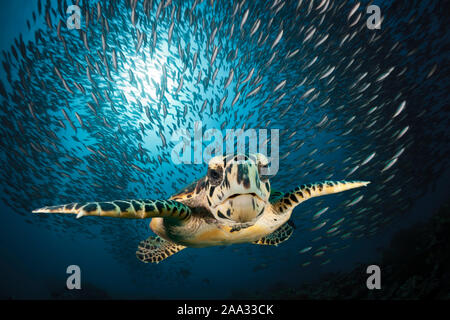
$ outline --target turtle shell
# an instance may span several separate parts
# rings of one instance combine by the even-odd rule
[[[188,201],[197,197],[206,187],[206,178],[204,177],[190,184],[177,193],[171,196],[170,199],[182,202],[184,201]]]

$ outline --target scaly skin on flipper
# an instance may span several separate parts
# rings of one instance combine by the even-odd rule
[[[301,203],[311,198],[325,195],[337,193],[360,187],[366,186],[371,182],[363,181],[325,181],[323,182],[305,185],[302,185],[291,191],[286,193],[276,201],[273,205],[275,211],[281,214],[289,210],[291,210]]]
[[[253,242],[254,244],[265,245],[274,245],[276,246],[281,243],[289,239],[292,234],[293,234],[294,230],[293,223],[289,221],[283,225],[274,232],[265,237]]]
[[[273,189],[272,189],[270,194],[269,201],[271,204],[275,203],[278,199],[284,195],[284,193],[279,191],[277,191]]]
[[[179,202],[172,200],[116,200],[109,202],[97,202],[75,203],[57,206],[44,207],[33,211],[33,213],[53,213],[76,214],[78,219],[84,216],[98,216],[124,218],[135,219],[142,219],[156,217],[170,218],[180,220],[185,220],[189,218],[191,214],[191,209],[187,206]]]
[[[157,263],[180,251],[186,247],[179,245],[163,239],[157,236],[158,237],[150,237],[143,241],[141,241],[136,252],[136,255],[138,259],[145,263],[151,262],[152,263]]]

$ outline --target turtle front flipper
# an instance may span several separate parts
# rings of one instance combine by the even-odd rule
[[[254,244],[265,245],[274,245],[276,246],[281,243],[289,239],[292,234],[293,234],[294,230],[294,224],[290,221],[288,221],[272,233],[258,240],[253,242]]]
[[[141,241],[136,252],[136,255],[138,259],[145,263],[151,262],[152,263],[157,263],[180,251],[185,248],[185,246],[179,245],[163,239],[158,236],[156,237],[150,237],[143,241]]]
[[[326,181],[318,183],[305,185],[302,185],[291,191],[286,193],[281,197],[274,203],[272,204],[275,212],[281,214],[289,210],[294,209],[298,205],[303,202],[313,197],[321,196],[329,194],[332,194],[360,187],[366,186],[371,182],[365,181]]]
[[[51,213],[76,214],[78,219],[84,216],[98,216],[124,218],[135,219],[141,219],[157,217],[170,218],[181,220],[185,220],[191,216],[191,209],[187,206],[179,202],[172,200],[117,200],[109,202],[96,202],[74,203],[63,205],[46,207],[31,211],[34,213]]]
[[[283,192],[278,191],[273,189],[271,189],[270,197],[269,198],[269,202],[273,204],[274,203],[281,197],[284,195]]]

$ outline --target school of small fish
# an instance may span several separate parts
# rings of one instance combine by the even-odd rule
[[[370,1],[304,0],[234,1],[202,0],[105,0],[80,3],[81,30],[69,30],[66,25],[67,0],[39,2],[31,20],[26,23],[32,37],[28,40],[21,34],[1,57],[5,81],[0,82],[0,128],[2,201],[30,223],[44,223],[51,229],[68,232],[82,232],[107,239],[117,230],[108,227],[110,220],[97,219],[95,223],[106,228],[99,235],[67,219],[30,216],[31,209],[47,205],[83,201],[135,198],[166,198],[206,173],[206,163],[174,165],[171,156],[176,142],[171,138],[178,129],[188,130],[193,137],[195,130],[219,129],[225,138],[226,129],[279,129],[280,169],[271,180],[273,189],[284,191],[301,184],[324,180],[354,179],[372,181],[367,189],[314,200],[297,208],[292,218],[301,231],[310,240],[297,246],[298,255],[311,257],[301,264],[306,267],[313,261],[328,264],[327,253],[363,237],[375,235],[391,222],[402,220],[416,200],[426,193],[447,164],[448,146],[437,147],[446,142],[445,111],[446,95],[443,82],[446,67],[442,61],[430,59],[417,63],[429,48],[440,49],[439,45],[420,41],[420,14],[412,1],[404,6],[400,29],[417,36],[409,41],[399,41],[391,34],[395,22],[386,14],[379,30],[369,30],[366,25],[366,8]],[[120,236],[136,242],[144,238],[132,232],[136,225],[120,222]],[[211,143],[206,137],[201,144],[193,144],[193,154]],[[436,39],[444,31],[436,30]]]

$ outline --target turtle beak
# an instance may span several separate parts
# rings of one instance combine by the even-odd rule
[[[262,199],[259,195],[253,192],[251,193],[235,193],[229,196],[222,201],[222,203],[226,201],[237,197],[243,195],[248,195],[252,197],[256,198],[264,202],[266,202],[266,200]]]
[[[252,193],[246,193],[244,194],[235,194],[231,196],[226,199],[214,208],[218,218],[228,220],[234,223],[254,223],[264,211],[264,208],[267,206],[265,201],[259,197]]]

